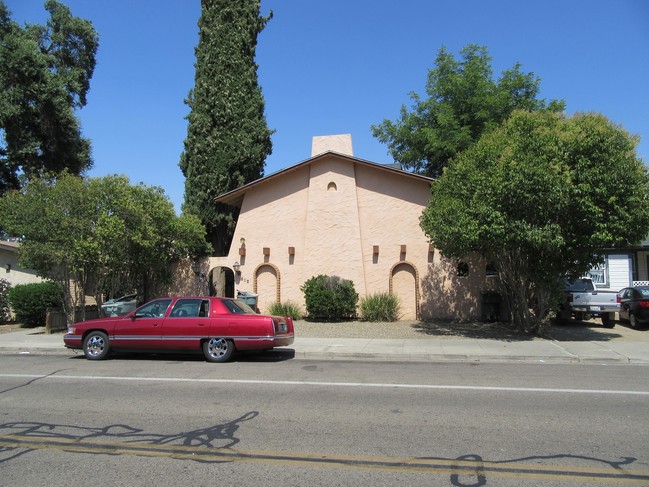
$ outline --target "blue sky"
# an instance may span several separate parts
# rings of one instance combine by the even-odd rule
[[[355,156],[379,163],[393,162],[386,147],[372,136],[370,126],[386,119],[397,119],[401,105],[410,105],[409,92],[424,93],[425,80],[441,45],[455,54],[470,42],[488,47],[496,74],[520,61],[523,71],[531,71],[541,78],[541,97],[565,99],[568,113],[598,111],[642,139],[637,154],[649,163],[649,0],[546,0],[539,2],[504,0],[262,0],[262,15],[272,10],[274,16],[259,37],[257,60],[269,128],[274,129],[272,154],[266,161],[266,175],[310,158],[312,136],[352,133]],[[193,84],[200,0],[64,0],[74,15],[91,20],[100,36],[100,46],[87,106],[79,112],[84,135],[92,139],[94,166],[88,175],[126,174],[133,182],[162,187],[179,212],[183,200],[184,178],[177,165],[186,134],[186,97]],[[4,0],[17,22],[43,23],[47,17],[43,0]]]

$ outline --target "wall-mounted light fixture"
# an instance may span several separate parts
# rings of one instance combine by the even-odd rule
[[[238,250],[239,255],[243,258],[246,254],[246,249],[245,238],[242,237],[240,240],[240,247]]]
[[[239,275],[241,274],[241,270],[240,269],[241,266],[239,262],[238,261],[233,263],[233,268],[236,274]]]

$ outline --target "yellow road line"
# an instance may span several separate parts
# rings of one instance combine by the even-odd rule
[[[437,474],[452,474],[466,476],[510,477],[517,478],[598,482],[644,485],[649,485],[649,471],[631,470],[609,467],[583,467],[559,465],[546,465],[507,461],[502,462],[478,460],[431,458],[411,458],[338,455],[251,450],[238,450],[200,446],[129,442],[105,442],[43,436],[0,435],[0,446],[8,448],[35,449],[51,449],[75,453],[86,453],[170,458],[208,462],[244,462],[288,464],[310,466],[385,470]]]

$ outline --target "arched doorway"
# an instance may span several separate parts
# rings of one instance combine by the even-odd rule
[[[392,268],[390,276],[390,293],[398,297],[400,305],[401,316],[400,319],[405,320],[413,320],[419,318],[419,299],[418,274],[416,268],[408,262],[400,262]]]
[[[277,302],[280,302],[280,273],[278,268],[271,264],[262,264],[255,271],[254,285],[255,293],[259,294],[258,301],[258,309],[262,311],[262,313],[267,311],[269,306]]]
[[[210,271],[208,279],[209,283],[209,292],[211,296],[228,297],[234,297],[234,272],[229,267],[215,267]]]

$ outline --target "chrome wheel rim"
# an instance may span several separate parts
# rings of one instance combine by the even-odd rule
[[[87,353],[94,357],[100,356],[103,352],[105,348],[105,342],[101,336],[93,336],[88,340],[87,347]]]
[[[228,345],[227,340],[221,338],[217,339],[209,339],[208,346],[208,352],[210,356],[216,359],[223,357],[227,353],[228,349]]]

